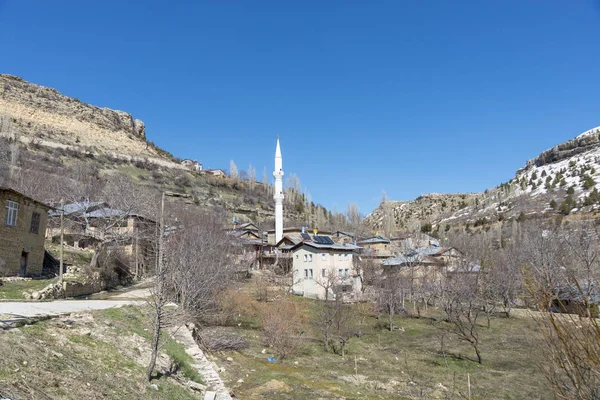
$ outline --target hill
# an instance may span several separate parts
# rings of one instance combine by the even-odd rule
[[[447,226],[454,227],[484,226],[513,219],[542,218],[561,216],[572,218],[595,218],[600,208],[600,196],[598,192],[600,179],[600,127],[596,127],[550,149],[527,161],[525,166],[517,171],[512,179],[482,193],[460,194],[436,194],[424,195],[412,201],[404,202],[391,201],[383,203],[367,217],[368,223],[376,229],[386,225],[386,221],[391,219],[395,225],[388,224],[387,230],[394,229],[414,228],[429,222],[435,227]]]
[[[101,181],[113,176],[126,176],[136,184],[156,190],[170,190],[190,194],[189,202],[199,206],[225,210],[229,222],[232,216],[241,221],[267,222],[274,218],[274,211],[271,186],[251,179],[230,179],[197,172],[181,165],[181,160],[157,146],[148,138],[145,123],[126,112],[90,105],[60,93],[55,89],[41,86],[12,75],[0,74],[0,185],[9,181],[11,186],[47,203],[56,204],[59,196],[55,187],[79,185],[83,181]],[[302,194],[290,187],[284,209],[284,216],[291,224],[310,220],[321,226],[327,226],[332,217],[330,212],[318,204],[309,203]],[[269,166],[272,160],[264,160]],[[229,158],[222,163],[229,164]]]

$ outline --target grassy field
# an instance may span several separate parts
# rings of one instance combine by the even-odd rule
[[[471,399],[549,399],[552,395],[547,391],[544,376],[538,371],[538,361],[536,325],[528,316],[493,319],[489,329],[485,326],[480,326],[483,358],[483,366],[476,363],[473,348],[450,337],[444,337],[448,353],[445,358],[440,351],[440,336],[444,322],[434,322],[433,317],[439,316],[439,311],[432,310],[422,318],[395,317],[395,324],[405,330],[391,332],[384,327],[385,321],[372,316],[366,319],[364,329],[365,335],[350,341],[347,355],[343,358],[332,353],[325,353],[322,346],[315,340],[307,340],[299,355],[270,363],[267,358],[275,355],[264,344],[259,330],[243,326],[255,325],[255,321],[238,327],[228,329],[244,336],[251,346],[243,351],[227,351],[219,354],[220,364],[227,364],[224,377],[238,397],[245,399],[370,399],[468,398],[467,380],[471,379]],[[314,304],[304,299],[294,298],[306,304],[306,313],[311,315]],[[309,331],[305,336],[314,338],[315,334]],[[233,362],[226,362],[227,357],[233,358]]]
[[[93,256],[93,252],[89,250],[77,249],[67,245],[65,245],[63,250],[64,258],[64,263],[68,265],[73,265],[81,267],[84,267],[89,265]],[[46,250],[47,250],[58,259],[60,252],[60,243],[54,243],[50,241],[46,241],[45,246]]]
[[[48,285],[57,282],[58,278],[52,279],[34,279],[30,280],[8,281],[4,281],[2,286],[0,286],[0,300],[17,299],[22,300],[24,299],[23,292],[30,290],[40,290],[44,288]]]
[[[184,387],[171,378],[162,377],[153,381],[157,389],[152,388],[145,378],[145,366],[149,356],[150,342],[148,318],[143,309],[130,307],[81,314],[67,319],[50,320],[8,331],[0,331],[0,398],[5,397],[17,399],[116,399],[199,399],[199,395]],[[171,354],[183,365],[182,369],[189,368],[183,346],[171,340],[165,347],[162,353]],[[159,357],[159,361],[166,365],[170,362],[167,357]],[[194,379],[200,381],[200,376]]]

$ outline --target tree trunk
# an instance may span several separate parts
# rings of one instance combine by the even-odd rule
[[[148,366],[147,376],[149,382],[152,378],[152,373],[154,369],[156,362],[159,344],[161,324],[162,323],[160,306],[156,305],[157,309],[156,310],[156,314],[155,318],[153,339],[152,346],[152,352],[150,362]]]
[[[482,364],[482,357],[480,351],[478,347],[478,345],[474,344],[473,346],[475,350],[477,356],[477,360],[479,364]]]
[[[388,319],[389,317],[389,330],[392,331],[393,331],[393,321],[394,309],[393,305],[390,305],[389,308]]]
[[[94,253],[91,260],[90,265],[91,268],[97,268],[99,265],[99,257],[104,248],[104,244],[105,243],[101,242],[94,246]]]

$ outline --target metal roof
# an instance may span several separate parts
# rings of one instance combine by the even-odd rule
[[[378,237],[375,237],[359,241],[359,243],[365,244],[376,243],[385,243],[389,244],[390,242],[389,240],[380,236],[376,236]]]
[[[63,205],[64,215],[68,215],[76,213],[83,213],[92,208],[100,206],[109,206],[103,202],[94,202],[82,201],[80,202],[76,202]],[[60,215],[60,208],[50,213],[51,216]]]
[[[342,250],[347,251],[352,251],[356,250],[361,249],[361,247],[349,244],[322,244],[311,242],[301,242],[292,247],[294,248],[298,248],[304,245],[318,249]]]
[[[130,213],[121,210],[106,207],[99,209],[86,213],[84,217],[91,218],[103,218],[122,217],[129,216]]]

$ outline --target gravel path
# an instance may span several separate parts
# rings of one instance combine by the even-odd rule
[[[94,310],[100,310],[115,307],[120,307],[126,305],[140,305],[145,303],[142,301],[129,301],[107,300],[59,300],[61,301],[37,302],[0,302],[0,316],[10,316],[10,319],[27,318],[46,315],[53,315]]]

